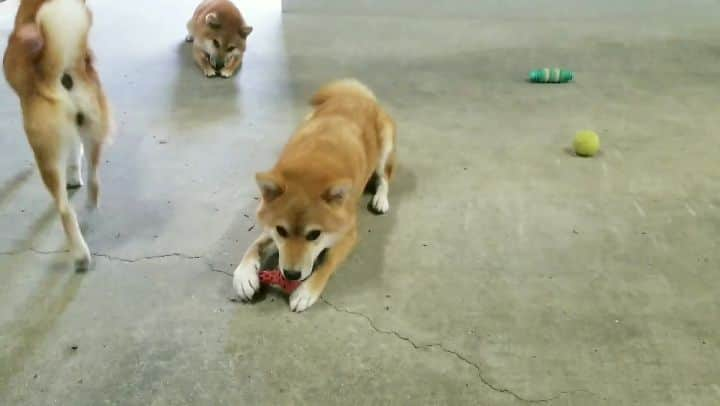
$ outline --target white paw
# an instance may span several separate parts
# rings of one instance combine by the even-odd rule
[[[212,68],[205,68],[204,71],[205,76],[209,78],[217,76],[217,72]]]
[[[249,264],[240,264],[236,269],[233,276],[233,284],[236,291],[241,300],[247,301],[251,300],[256,291],[259,289],[260,285],[258,274],[259,263],[251,263]]]
[[[234,72],[230,70],[228,70],[224,69],[220,71],[220,75],[224,78],[229,78],[233,76]]]
[[[88,197],[85,204],[85,209],[89,212],[94,212],[100,208],[100,206],[99,201],[93,201],[93,199],[89,197]]]
[[[316,302],[319,297],[319,293],[312,292],[310,288],[308,283],[302,283],[291,295],[289,301],[290,309],[294,312],[302,312],[306,310],[310,307]]]
[[[84,185],[83,181],[80,167],[76,166],[69,166],[67,169],[67,179],[66,184],[67,188],[72,189],[81,187]]]
[[[99,209],[100,205],[100,196],[99,183],[95,180],[91,180],[90,185],[88,189],[88,193],[86,203],[86,208],[92,211],[93,210]]]
[[[75,270],[79,272],[83,272],[88,270],[92,261],[91,260],[91,255],[87,246],[83,244],[83,246],[78,248],[74,250],[72,255],[74,263]]]
[[[383,214],[388,211],[390,206],[388,198],[386,193],[377,193],[373,196],[371,204],[374,210],[378,212]]]

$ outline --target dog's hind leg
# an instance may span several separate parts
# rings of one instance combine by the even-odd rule
[[[83,145],[81,141],[78,137],[74,137],[69,147],[66,176],[68,189],[75,189],[83,186],[82,171]]]
[[[70,251],[77,270],[83,271],[88,269],[91,261],[90,252],[80,230],[76,215],[69,201],[66,186],[66,174],[64,166],[64,152],[59,144],[63,141],[58,136],[52,142],[32,146],[43,181],[54,200],[59,213],[66,236],[70,246]]]
[[[87,207],[92,208],[99,208],[100,190],[99,168],[103,145],[102,143],[90,138],[84,138],[83,142],[86,151],[88,180],[88,194]]]
[[[389,188],[389,182],[393,174],[395,163],[395,126],[391,118],[383,112],[380,112],[378,117],[379,133],[379,137],[381,146],[380,153],[375,173],[377,180],[376,189],[370,205],[372,211],[378,214],[385,214],[389,209],[389,202],[388,198]]]

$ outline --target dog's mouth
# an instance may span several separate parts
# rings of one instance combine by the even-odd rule
[[[277,269],[279,260],[279,254],[280,253],[276,252],[269,256],[270,257],[263,258],[261,265],[261,269]],[[299,281],[303,282],[306,280],[314,273],[317,268],[325,262],[329,249],[325,247],[317,257],[313,265],[312,272],[306,277]]]
[[[317,268],[325,262],[327,254],[329,250],[329,248],[324,248],[317,257],[313,265],[312,272],[305,278],[301,280],[304,281],[308,279],[314,273]]]

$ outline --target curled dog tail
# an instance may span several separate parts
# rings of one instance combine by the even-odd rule
[[[322,104],[330,98],[337,95],[347,94],[355,95],[368,98],[374,101],[377,100],[372,90],[358,80],[353,78],[348,78],[335,81],[324,86],[311,98],[310,103],[313,106],[317,106]]]
[[[84,63],[87,38],[91,23],[91,17],[84,0],[49,0],[40,7],[36,16],[36,22],[42,37],[42,54],[39,61],[43,78],[49,83],[59,83],[63,74]]]

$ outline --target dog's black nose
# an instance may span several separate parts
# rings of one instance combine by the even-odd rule
[[[286,279],[289,280],[296,280],[300,279],[301,275],[301,271],[287,270],[283,270],[283,274]]]
[[[210,63],[213,68],[219,71],[220,70],[224,68],[224,62],[221,60],[213,58],[211,58]]]

